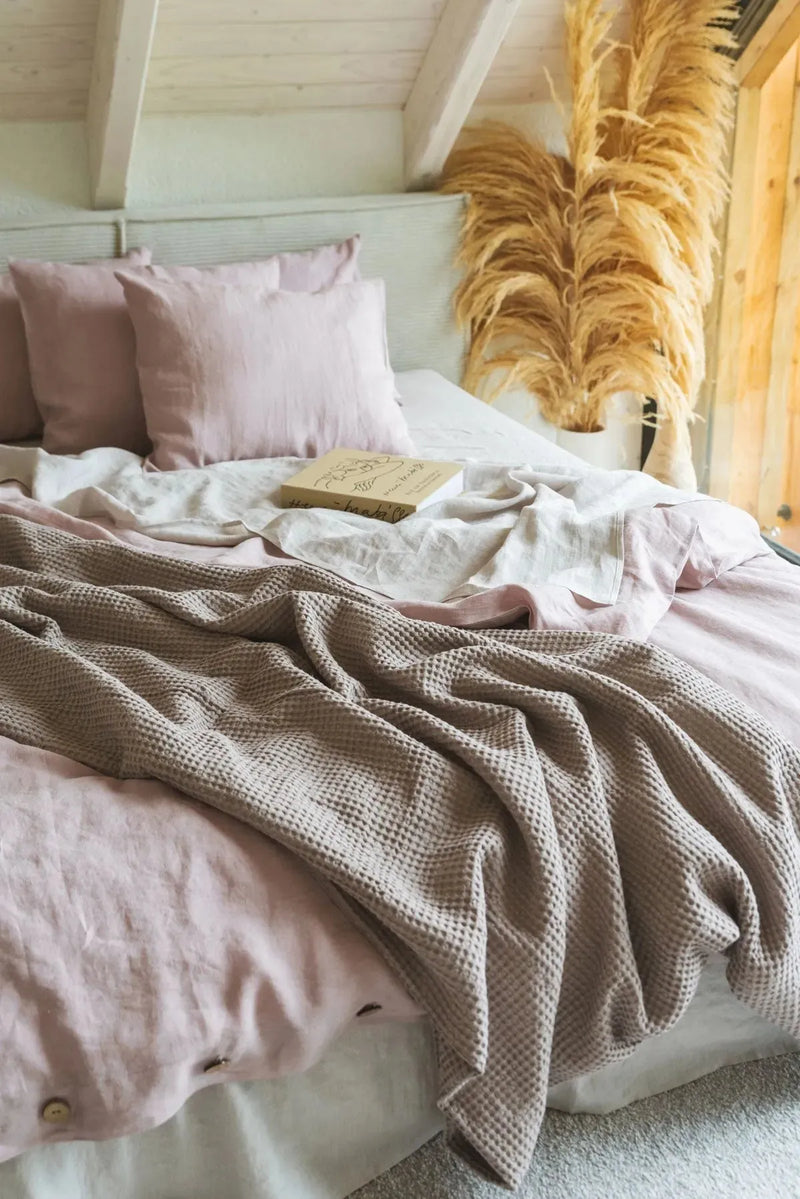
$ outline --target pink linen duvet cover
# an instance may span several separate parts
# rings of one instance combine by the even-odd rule
[[[253,830],[154,781],[114,781],[67,759],[4,739],[0,741],[3,817],[0,833],[0,952],[6,984],[0,992],[0,1033],[25,1045],[25,1077],[0,1076],[0,1159],[49,1140],[100,1139],[145,1129],[168,1119],[195,1090],[214,1082],[274,1076],[308,1068],[348,1024],[379,1019],[415,1019],[420,1013],[372,947],[337,907],[307,867]],[[560,588],[504,588],[451,605],[394,604],[416,618],[468,625],[508,623],[522,616],[537,628],[588,628],[651,640],[697,667],[761,712],[787,737],[800,746],[800,645],[796,636],[800,571],[774,557],[724,506],[702,502],[634,514],[626,529],[625,576],[618,603],[609,609],[580,602]],[[256,538],[230,548],[176,546],[54,513],[8,487],[0,488],[0,510],[59,527],[86,539],[119,539],[152,552],[253,566],[281,561]],[[69,1119],[60,1125],[40,1118],[44,1102],[69,1095]],[[3,862],[14,862],[14,888]]]

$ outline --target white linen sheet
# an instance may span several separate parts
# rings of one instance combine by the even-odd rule
[[[0,1166],[0,1196],[10,1199],[143,1199],[339,1199],[376,1176],[435,1134],[441,1123],[433,1102],[434,1084],[430,1034],[426,1021],[414,1024],[383,1023],[340,1039],[316,1067],[306,1074],[272,1081],[211,1087],[197,1095],[170,1122],[149,1132],[104,1143],[68,1143],[35,1150]],[[723,1065],[797,1049],[797,1044],[739,1003],[724,982],[722,958],[708,964],[695,1000],[675,1029],[644,1044],[627,1060],[551,1089],[549,1103],[569,1111],[608,1111],[642,1097],[685,1083]],[[525,458],[543,472],[568,478],[587,469],[577,460],[428,371],[400,376],[405,412],[419,453],[424,456],[513,463]],[[76,504],[97,502],[79,489],[71,493]],[[217,500],[215,485],[209,484],[205,499]]]
[[[631,509],[692,501],[695,497],[673,490],[636,471],[596,471],[533,435],[516,438],[511,458],[495,420],[501,416],[468,396],[475,408],[460,419],[448,448],[442,426],[436,427],[433,447],[430,434],[446,393],[452,407],[464,404],[465,394],[430,371],[398,375],[398,385],[418,453],[467,460],[464,493],[392,526],[353,514],[323,509],[285,510],[279,504],[279,485],[303,467],[304,460],[288,458],[222,463],[199,469],[159,473],[146,469],[136,455],[114,448],[94,449],[77,456],[56,456],[32,447],[0,447],[0,481],[18,480],[36,501],[83,519],[110,517],[115,523],[156,538],[207,544],[234,544],[255,532],[289,556],[332,570],[351,582],[396,599],[440,602],[512,583],[525,587],[548,583],[565,587],[595,604],[614,604],[622,577],[624,516]],[[483,444],[470,444],[467,425],[488,411],[495,419]],[[475,460],[492,447],[499,456],[496,464]]]

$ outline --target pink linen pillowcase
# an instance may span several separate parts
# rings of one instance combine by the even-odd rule
[[[176,282],[143,277],[141,272],[118,272],[136,331],[138,367],[148,432],[154,446],[149,463],[159,470],[190,468],[220,461],[284,456],[315,457],[337,446],[395,453],[413,453],[407,426],[394,397],[394,377],[385,359],[385,294],[382,280],[359,281],[312,293],[296,293],[235,284]]]
[[[32,281],[26,292],[46,282],[45,293],[30,298],[39,377],[44,372],[41,388],[48,417],[44,446],[53,453],[78,453],[97,444],[122,444],[123,448],[145,453],[148,447],[142,428],[137,378],[124,369],[136,399],[131,399],[131,387],[123,386],[122,371],[113,371],[114,350],[121,350],[120,365],[131,363],[129,329],[124,336],[117,321],[116,337],[105,341],[112,382],[117,384],[101,398],[100,406],[106,418],[96,424],[84,411],[86,401],[80,400],[72,410],[58,398],[70,384],[55,364],[46,366],[49,350],[38,353],[39,346],[57,336],[49,323],[55,309],[68,320],[66,296],[59,301],[60,284],[73,285],[77,306],[83,310],[81,346],[93,339],[87,325],[87,284],[92,284],[97,301],[95,269],[149,263],[149,251],[134,251],[123,260],[105,260],[72,270],[71,265],[19,262],[14,265]],[[360,237],[355,235],[345,241],[305,251],[281,253],[261,262],[226,264],[209,268],[149,266],[158,277],[189,281],[251,282],[296,291],[314,291],[340,283],[359,280]],[[42,430],[42,420],[33,390],[24,320],[12,274],[0,276],[0,442],[37,436]],[[69,362],[64,367],[89,397],[95,390]],[[63,335],[70,344],[70,358],[76,359],[82,351],[66,329]],[[42,272],[35,268],[52,266],[54,271]],[[109,288],[118,295],[115,281]],[[36,314],[44,309],[41,322]],[[121,400],[122,412],[115,414]]]
[[[360,281],[362,277],[359,265],[361,237],[357,233],[341,243],[326,245],[305,251],[281,253],[275,256],[280,265],[280,289],[286,291],[316,291],[341,284]],[[391,369],[387,337],[385,344],[386,366]],[[400,392],[395,387],[394,398],[400,403]]]
[[[312,292],[343,283],[359,281],[361,277],[358,264],[361,242],[359,234],[340,243],[327,245],[308,250],[280,253],[261,260],[205,267],[152,265],[149,272],[159,278],[191,282],[214,281],[222,282],[263,283],[275,290]]]
[[[10,274],[0,275],[0,442],[8,442],[37,436],[41,432],[42,422],[34,397],[31,380],[24,323],[18,297]]]
[[[142,265],[150,262],[150,250],[134,250],[123,258],[82,265],[13,260],[9,266],[24,318],[34,397],[44,423],[43,446],[50,453],[71,454],[100,446],[117,446],[143,455],[149,447],[135,365],[135,340],[122,289],[113,272],[119,267]]]
[[[340,243],[327,245],[305,251],[280,253],[272,259],[278,262],[280,271],[280,290],[314,292],[336,285],[360,281],[359,259],[361,240],[358,234]]]
[[[278,290],[280,282],[280,265],[276,257],[262,261],[235,263],[206,267],[149,265],[134,269],[130,272],[143,277],[184,282],[208,282],[250,284],[265,287],[270,290]]]

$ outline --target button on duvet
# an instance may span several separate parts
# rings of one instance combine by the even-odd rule
[[[222,1070],[226,1068],[230,1065],[229,1059],[222,1057],[214,1058],[203,1067],[203,1073],[206,1074]]]
[[[46,1122],[54,1124],[59,1124],[67,1122],[71,1117],[71,1109],[69,1103],[62,1099],[52,1099],[45,1103],[41,1111],[41,1118]]]

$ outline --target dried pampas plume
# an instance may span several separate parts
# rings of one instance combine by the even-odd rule
[[[470,195],[459,255],[466,272],[456,297],[457,315],[472,333],[464,386],[475,391],[501,374],[490,400],[505,389],[522,386],[537,397],[543,416],[560,427],[588,431],[603,426],[608,401],[615,392],[631,391],[657,399],[660,420],[679,422],[691,416],[704,369],[702,313],[712,289],[715,228],[726,195],[725,148],[733,101],[733,78],[728,27],[735,13],[725,0],[632,0],[630,44],[620,47],[609,37],[614,14],[604,13],[602,0],[571,0],[566,5],[567,47],[572,106],[567,135],[568,157],[558,157],[510,126],[491,122],[468,131],[448,160],[442,189]],[[611,57],[617,70],[609,96],[605,82]]]

